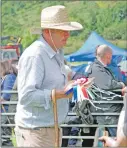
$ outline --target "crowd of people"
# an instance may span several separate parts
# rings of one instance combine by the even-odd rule
[[[76,22],[70,22],[67,13],[66,7],[60,5],[48,7],[42,10],[41,15],[41,28],[32,28],[31,31],[34,34],[40,34],[40,38],[31,44],[23,53],[20,58],[18,62],[18,76],[16,69],[8,62],[1,62],[1,81],[2,79],[1,88],[3,90],[12,90],[17,76],[18,102],[15,117],[15,132],[17,144],[18,147],[49,147],[53,146],[55,142],[54,119],[52,100],[52,90],[55,89],[55,93],[58,105],[58,121],[59,125],[64,122],[68,112],[69,108],[69,99],[73,94],[67,95],[65,93],[65,88],[69,85],[68,81],[84,76],[80,74],[76,74],[65,66],[64,54],[63,53],[63,48],[66,44],[67,41],[70,36],[70,31],[79,30],[83,29],[83,27],[80,23]],[[127,88],[123,82],[120,82],[115,79],[111,71],[106,66],[111,63],[112,57],[112,49],[106,45],[99,45],[96,50],[96,60],[92,63],[91,63],[87,69],[87,73],[86,77],[90,78],[94,76],[94,85],[100,88],[108,91],[110,90],[119,89],[121,90],[120,95],[127,93]],[[108,104],[108,107],[111,112],[117,112],[121,114],[118,124],[118,119],[112,117],[108,117],[104,118],[99,116],[95,119],[97,124],[104,124],[100,121],[102,121],[109,124],[116,124],[121,125],[119,129],[113,128],[108,128],[109,134],[111,136],[117,136],[117,139],[115,140],[108,137],[101,137],[100,140],[106,143],[107,146],[117,147],[122,146],[127,146],[127,102],[127,97],[124,97],[125,106],[122,112],[123,105],[121,104],[116,105],[112,104]],[[5,93],[1,93],[1,101],[9,101],[11,96],[12,95]],[[8,105],[2,105],[1,112],[8,112]],[[62,133],[59,127],[60,142],[59,142],[61,146],[61,137]],[[87,142],[85,139],[82,146],[85,147]],[[116,98],[116,100],[121,100],[124,98]],[[5,120],[2,116],[2,121],[4,124]],[[94,134],[95,132],[95,128],[91,133]],[[85,133],[81,134],[85,136]],[[91,146],[93,144],[91,141]]]

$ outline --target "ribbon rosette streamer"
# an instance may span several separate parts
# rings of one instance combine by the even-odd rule
[[[93,101],[90,99],[89,94],[88,88],[91,87],[91,86],[93,83],[94,78],[82,78],[78,79],[74,81],[71,81],[73,82],[69,84],[71,85],[67,85],[69,86],[65,89],[66,95],[67,95],[71,93],[73,93],[72,102],[82,102],[84,100],[88,100],[93,107],[97,110],[98,109],[105,110],[108,108],[103,108],[103,109],[94,105]]]

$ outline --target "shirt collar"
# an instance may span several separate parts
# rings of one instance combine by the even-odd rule
[[[97,60],[105,67],[107,67],[107,65],[106,65],[99,59]]]
[[[45,52],[47,53],[50,58],[52,58],[57,54],[45,40],[42,36],[42,34],[39,39],[39,42],[40,40],[43,44]]]

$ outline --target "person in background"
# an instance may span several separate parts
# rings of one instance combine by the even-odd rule
[[[12,90],[14,84],[16,79],[17,73],[17,71],[15,67],[13,67],[9,61],[4,61],[0,63],[1,67],[0,74],[1,72],[1,91]],[[1,93],[1,101],[0,99],[1,103],[3,101],[10,101],[11,94],[7,93]],[[2,112],[4,112],[4,108],[7,113],[8,109],[8,105],[2,105],[1,113]],[[2,123],[6,122],[4,121],[4,117],[2,117]]]
[[[110,72],[112,72],[113,76],[114,74],[115,80],[122,82],[124,82],[124,85],[126,81],[125,80],[125,76],[122,72],[120,68],[119,64],[121,61],[123,57],[124,56],[118,56],[113,59],[111,59],[111,61],[107,66],[110,70]],[[97,59],[97,50],[100,45],[99,44],[96,48],[95,54]]]
[[[17,109],[15,117],[15,122],[16,126],[15,129],[17,145],[19,147],[49,147],[54,146],[55,141],[54,120],[53,108],[52,99],[52,90],[55,89],[56,91],[56,98],[60,100],[57,101],[58,109],[58,121],[59,125],[64,122],[65,118],[67,115],[69,105],[69,101],[67,98],[71,97],[65,94],[64,88],[67,83],[67,79],[68,79],[64,64],[63,46],[64,48],[70,35],[70,31],[76,30],[80,30],[83,28],[82,25],[77,22],[71,22],[69,21],[66,7],[61,5],[51,6],[43,9],[41,13],[41,28],[32,28],[31,30],[33,34],[40,34],[40,38],[33,43],[24,51],[19,60],[18,67],[18,100]],[[59,129],[59,131],[60,135],[62,134]],[[61,135],[59,139],[61,140]],[[59,99],[64,98],[66,99]]]
[[[87,71],[88,77],[95,77],[94,81],[94,85],[102,89],[107,90],[122,89],[126,86],[125,85],[123,82],[119,82],[117,81],[112,73],[107,66],[107,65],[111,63],[112,57],[112,49],[106,45],[99,45],[96,49],[96,58],[94,62],[91,65]],[[99,124],[117,124],[118,120],[118,118],[114,116],[96,116],[96,117],[95,121]],[[122,109],[123,105],[121,104],[108,104],[108,112],[120,112]],[[110,127],[112,128],[108,128],[108,129],[110,136],[116,136],[116,130],[118,129]],[[105,104],[100,104],[99,107],[107,108],[107,105]],[[95,111],[91,106],[91,112],[97,112],[99,111]],[[118,98],[117,96],[116,100],[120,100],[123,98]],[[93,136],[94,134],[94,128],[93,130]],[[83,135],[85,135],[84,133]]]
[[[0,62],[0,68],[1,84],[1,91],[7,91],[8,91],[12,90],[16,79],[17,73],[17,72],[16,68],[11,65],[10,61],[4,61]],[[4,93],[2,92],[1,95],[0,101],[1,105],[1,113],[4,113],[9,112],[9,107],[11,107],[7,104],[2,104],[2,102],[6,101],[10,101],[12,94],[4,92]],[[12,132],[10,127],[1,127],[1,135],[5,134],[9,135]],[[12,144],[10,138],[2,138],[2,145],[5,145],[12,146]],[[7,115],[5,116],[6,115],[2,116],[1,117],[1,124],[6,124],[11,123],[8,121],[10,121]]]
[[[94,82],[94,84],[98,86],[99,88],[104,89],[108,89],[106,90],[112,89],[110,90],[117,89],[121,89],[125,87],[125,84],[122,82],[118,82],[113,75],[107,66],[108,65],[111,63],[112,57],[112,49],[106,45],[100,45],[96,50],[96,58],[94,62],[93,62],[88,70],[88,77],[95,77]]]
[[[118,65],[120,68],[122,75],[123,80],[126,86],[127,84],[127,58],[125,54],[125,58],[124,56],[121,61],[120,61]]]
[[[108,67],[113,74],[116,80],[121,82],[125,82],[124,78],[124,74],[123,76],[121,69],[120,70],[120,66],[116,65],[118,64],[116,60],[114,59],[112,59],[110,65],[109,63]]]
[[[18,68],[18,60],[16,59],[12,60],[11,61],[12,66],[16,68],[17,70]]]

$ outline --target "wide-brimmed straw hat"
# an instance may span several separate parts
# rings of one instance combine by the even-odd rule
[[[35,28],[31,28],[31,33],[34,34],[42,34],[42,29],[55,29],[69,31],[77,30],[81,30],[83,27],[80,23],[76,22],[70,22],[68,16],[67,11],[65,7],[66,6],[58,5],[56,6],[54,6],[48,7],[42,10],[41,15],[41,27]]]

